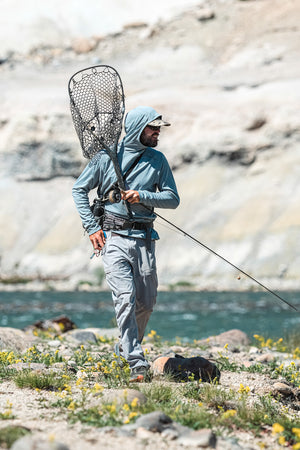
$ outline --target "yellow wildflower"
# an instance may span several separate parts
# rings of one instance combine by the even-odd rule
[[[286,440],[285,440],[284,436],[280,436],[278,440],[278,443],[281,445],[285,445],[286,444]]]
[[[225,411],[222,415],[222,418],[226,419],[232,417],[236,415],[237,411],[233,409]]]
[[[300,428],[298,428],[294,427],[293,429],[292,427],[292,431],[296,436],[296,437],[300,439]]]
[[[102,392],[104,388],[104,387],[99,384],[100,383],[95,383],[94,386],[94,390],[97,392]]]
[[[133,408],[137,407],[139,401],[137,397],[136,397],[132,400],[131,405],[132,409]]]
[[[272,434],[275,434],[280,433],[284,431],[284,427],[278,423],[274,423],[272,427]]]

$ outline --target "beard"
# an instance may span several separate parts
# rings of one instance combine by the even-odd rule
[[[143,145],[147,147],[156,147],[158,144],[158,136],[156,135],[150,136],[146,136],[142,134],[140,140]]]

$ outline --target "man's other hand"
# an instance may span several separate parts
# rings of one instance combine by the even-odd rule
[[[90,235],[89,237],[94,249],[95,255],[98,256],[100,255],[100,251],[103,247],[105,244],[105,240],[106,242],[105,236],[103,230],[100,230]]]

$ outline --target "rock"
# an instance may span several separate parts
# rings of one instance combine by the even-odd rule
[[[86,328],[85,331],[89,331],[94,333],[95,334],[97,338],[103,337],[104,338],[118,338],[120,334],[120,332],[118,328]]]
[[[221,346],[223,346],[227,344],[236,345],[246,345],[244,346],[250,345],[250,340],[246,333],[240,330],[236,329],[233,329],[226,332],[220,334],[220,335],[209,337],[209,343],[216,345],[217,344]],[[207,343],[207,340],[203,341]]]
[[[66,334],[67,339],[69,339],[78,343],[81,344],[96,343],[97,339],[94,333],[90,331],[82,330],[72,330],[67,333]]]
[[[215,17],[215,12],[210,8],[202,8],[198,10],[196,14],[196,17],[198,21],[203,22],[214,19]]]
[[[25,330],[35,329],[35,328],[46,331],[54,329],[56,333],[60,335],[61,334],[66,332],[77,328],[76,324],[70,319],[68,317],[64,316],[59,316],[59,317],[51,319],[52,320],[41,320],[36,322],[32,325],[26,327]]]
[[[179,434],[177,430],[176,429],[168,428],[164,430],[163,430],[161,434],[162,438],[165,438],[170,440],[174,440],[178,438]]]
[[[24,331],[12,328],[6,327],[0,327],[0,350],[4,349],[22,352],[31,347],[35,339],[27,335]]]
[[[154,411],[154,412],[147,414],[144,415],[140,417],[136,420],[135,424],[136,430],[140,427],[144,428],[152,432],[158,432],[160,433],[167,428],[169,428],[172,423],[172,419],[171,418],[160,411]]]
[[[44,440],[42,439],[38,436],[25,436],[15,441],[15,442],[11,448],[11,450],[69,450],[69,447],[68,447],[62,443],[53,441],[51,440]]]
[[[277,393],[281,394],[285,396],[289,396],[289,395],[293,394],[293,390],[291,387],[284,383],[280,382],[275,382],[273,386],[273,393]]]
[[[249,350],[249,354],[256,354],[260,353],[260,350],[256,347],[251,347]]]
[[[182,445],[182,446],[191,448],[192,447],[208,448],[209,447],[215,448],[216,442],[216,437],[212,430],[208,429],[200,429],[202,430],[192,431],[187,434],[185,434],[178,439],[178,444]]]
[[[137,399],[139,405],[144,405],[147,401],[147,397],[141,392],[137,390],[133,389],[124,389],[122,390],[111,390],[102,394],[101,395],[101,401],[109,403],[114,403],[118,405],[131,404],[131,402],[135,399]]]
[[[268,363],[273,361],[275,360],[275,356],[271,353],[265,353],[267,354],[263,354],[257,357],[256,360],[258,362],[264,363]]]
[[[154,375],[160,375],[167,374],[172,376],[172,378],[182,381],[187,381],[191,379],[191,377],[196,380],[200,379],[205,382],[209,382],[220,379],[220,372],[216,365],[204,358],[198,357],[185,358],[175,354],[174,358],[161,356],[153,362],[152,367]]]

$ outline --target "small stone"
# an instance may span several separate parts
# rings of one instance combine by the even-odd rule
[[[56,348],[61,346],[61,341],[57,340],[51,340],[53,341],[49,341],[48,344],[51,348],[52,347]]]
[[[180,437],[178,440],[178,444],[180,444],[186,447],[198,447],[205,448],[212,447],[214,448],[216,444],[216,437],[212,430],[208,429],[200,429],[202,430],[193,431]]]
[[[106,392],[101,395],[101,401],[107,402],[110,403],[115,403],[118,405],[130,404],[133,402],[132,401],[136,399],[139,405],[144,405],[147,401],[147,397],[141,392],[137,390],[133,389],[125,389],[121,390],[115,390]]]
[[[260,353],[259,349],[256,347],[251,347],[249,350],[249,354],[256,354]]]
[[[252,366],[253,366],[253,362],[251,361],[244,361],[243,364],[244,367],[249,368]]]
[[[69,450],[69,447],[68,447],[62,443],[50,440],[44,440],[37,436],[25,436],[19,439],[12,445],[11,450]]]
[[[268,363],[274,361],[275,357],[275,356],[270,353],[265,353],[267,354],[263,354],[257,357],[257,362],[266,363]]]
[[[178,438],[179,434],[177,430],[176,429],[168,428],[164,430],[163,430],[161,434],[162,437],[170,440],[174,440]]]
[[[138,427],[136,430],[136,437],[140,438],[141,439],[148,439],[152,437],[152,432],[149,430],[143,427]]]
[[[196,14],[197,20],[203,22],[214,19],[215,18],[215,14],[213,10],[210,8],[201,8]]]
[[[97,339],[94,333],[90,331],[82,330],[73,330],[66,333],[66,335],[67,337],[72,339],[80,344],[95,343],[97,342]]]
[[[275,382],[273,386],[273,390],[276,392],[286,396],[290,395],[293,393],[293,389],[291,387],[284,383],[279,382]]]
[[[141,427],[152,432],[157,432],[161,433],[164,429],[168,428],[172,423],[172,419],[171,418],[160,411],[154,411],[154,412],[147,414],[144,415],[138,418],[135,424],[137,428]]]

